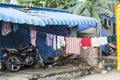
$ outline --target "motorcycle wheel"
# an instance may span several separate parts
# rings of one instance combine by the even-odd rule
[[[34,66],[35,64],[34,57],[30,56],[29,55],[26,59],[26,63],[28,64],[25,65],[30,66]],[[30,61],[27,61],[28,60]]]
[[[21,69],[21,65],[19,64],[18,63],[21,63],[21,59],[17,55],[10,55],[10,56],[7,56],[7,58],[5,59],[5,64],[7,69],[11,72],[16,72],[19,71]],[[16,64],[17,63],[17,64]]]

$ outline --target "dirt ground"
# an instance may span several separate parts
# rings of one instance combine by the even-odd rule
[[[90,75],[77,78],[71,80],[120,80],[120,71],[114,70],[112,71],[107,73],[95,74]]]
[[[32,69],[25,69],[18,72],[10,73],[12,72],[5,71],[1,72],[0,75],[0,80],[55,80],[59,77],[63,77],[71,79],[69,78],[72,77],[70,78],[78,76],[84,71],[87,72],[88,71],[86,66],[86,69],[85,67],[81,68],[82,67],[68,66],[63,66],[61,67],[53,67],[44,69],[40,68]],[[37,79],[33,79],[34,76],[34,78],[37,77]]]
[[[95,73],[90,75],[78,77],[76,78],[63,78],[58,80],[120,80],[120,71],[114,70],[113,70],[107,73]],[[15,73],[4,72],[4,74],[0,75],[0,80],[30,80],[27,78],[31,77],[31,73],[32,75],[35,71],[36,73],[35,74],[41,71],[42,73],[42,70],[38,71],[38,69],[34,69],[34,71],[27,69],[29,70],[22,71]],[[54,69],[52,70],[52,68],[45,71],[51,71],[49,70],[53,71],[54,71]],[[49,77],[48,79],[44,79],[47,80],[51,80]],[[33,79],[36,80],[42,80],[40,79]],[[59,67],[59,73],[61,71]],[[78,69],[76,68],[72,67],[74,68],[72,69]],[[66,70],[65,68],[63,71]],[[58,69],[57,67],[56,69]],[[55,80],[57,80],[56,78]]]
[[[74,66],[63,66],[59,67],[53,67],[44,69],[40,68],[33,69],[33,68],[22,70],[18,72],[12,73],[7,71],[1,72],[0,70],[0,80],[120,80],[120,71],[115,70],[117,69],[111,69],[113,70],[107,73],[105,73],[99,72],[101,73],[95,73],[89,74],[89,70],[88,69],[92,70],[90,69],[92,68],[85,67],[87,68],[83,67],[83,68],[76,66],[78,67]],[[111,62],[111,59],[112,57],[107,57],[107,59],[103,58],[105,60],[107,61],[105,62]],[[35,75],[39,75],[39,78],[37,79],[30,79]],[[116,64],[116,57],[115,60],[113,57],[112,61],[113,62],[115,61]],[[63,77],[64,78],[55,79],[59,77]],[[78,76],[77,77],[77,78],[74,77]],[[84,76],[83,74],[84,72]],[[85,73],[86,72],[88,73]]]

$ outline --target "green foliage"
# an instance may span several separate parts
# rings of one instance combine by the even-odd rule
[[[1,3],[3,1],[1,0],[0,0]]]
[[[0,0],[0,2],[4,2],[3,1],[7,3],[11,2],[9,1],[11,0]]]
[[[29,1],[25,2],[27,1],[17,0],[20,5],[29,5],[33,6],[44,7],[55,8],[56,6],[56,0],[35,0]]]
[[[46,3],[46,7],[53,8],[57,7],[56,6],[56,0],[47,0]]]
[[[66,9],[67,10],[72,7],[76,5],[77,4],[77,0],[61,0],[60,3],[60,5],[56,8],[62,9]]]
[[[19,5],[23,5],[36,6],[40,6],[39,1],[42,1],[40,0],[33,0],[29,1],[25,0],[27,1],[21,0],[17,0],[17,1]]]
[[[119,1],[115,0],[86,0],[83,2],[75,0],[67,0],[67,4],[65,1],[64,4],[62,3],[59,8],[66,9],[75,14],[87,16],[94,17],[99,21],[100,24],[101,22],[101,17],[100,19],[99,14],[105,14],[111,17],[114,16],[114,5]],[[74,4],[71,3],[72,1],[73,3]],[[69,6],[70,5],[72,6]]]

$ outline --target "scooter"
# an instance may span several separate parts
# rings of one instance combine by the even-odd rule
[[[28,45],[30,46],[27,46],[21,49],[2,49],[2,53],[4,54],[4,57],[2,61],[5,66],[8,70],[12,72],[16,72],[20,70],[22,67],[27,66],[34,66],[35,64],[39,64],[40,67],[44,67],[43,59],[42,58],[38,51],[33,45]]]

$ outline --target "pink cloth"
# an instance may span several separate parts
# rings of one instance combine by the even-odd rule
[[[2,27],[2,35],[5,36],[11,32],[11,27],[9,22],[3,22]]]
[[[46,34],[46,45],[48,46],[52,46],[53,42],[53,35],[51,34]]]
[[[80,54],[81,50],[80,49],[81,43],[81,39],[80,38],[66,37],[66,53],[71,54]]]
[[[33,46],[36,46],[36,37],[37,31],[33,30],[30,30],[31,43]]]

